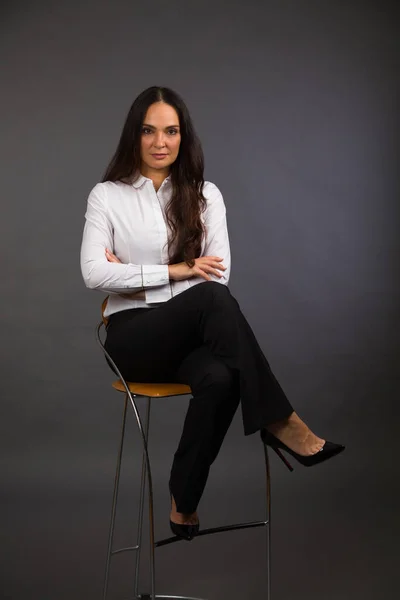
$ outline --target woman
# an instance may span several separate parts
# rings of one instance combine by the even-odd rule
[[[230,252],[224,201],[217,186],[203,179],[204,163],[202,149],[187,108],[178,94],[166,87],[149,87],[136,98],[128,114],[117,149],[103,178],[91,191],[88,200],[81,252],[81,269],[86,286],[110,294],[105,314],[109,319],[105,347],[127,381],[180,382],[190,385],[193,395],[188,410],[181,439],[173,461],[170,479],[171,503],[170,526],[175,535],[191,540],[199,531],[197,508],[209,473],[240,401],[245,435],[260,431],[264,441],[278,452],[281,447],[303,464],[310,466],[338,454],[344,447],[318,438],[296,414],[274,376],[238,304],[227,287],[230,271]]]

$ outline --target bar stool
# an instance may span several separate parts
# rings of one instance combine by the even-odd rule
[[[157,595],[155,588],[155,549],[175,542],[182,541],[179,537],[175,536],[155,541],[153,498],[153,482],[148,447],[151,403],[151,399],[191,394],[189,385],[169,383],[145,383],[127,382],[122,376],[118,368],[104,347],[101,337],[101,329],[107,325],[108,319],[103,315],[108,300],[107,296],[102,304],[102,319],[96,328],[97,340],[105,355],[119,377],[112,385],[115,390],[126,393],[123,411],[122,428],[117,460],[111,514],[103,593],[103,600],[107,600],[111,556],[125,552],[136,551],[136,557],[134,575],[134,600],[155,600],[159,598],[165,600],[202,600],[185,596],[167,595]],[[113,540],[124,438],[128,404],[132,407],[139,431],[142,443],[142,464],[136,545],[124,548],[113,549]],[[253,521],[205,529],[201,529],[196,537],[241,529],[260,527],[266,527],[267,594],[266,599],[271,600],[271,488],[269,459],[267,446],[263,444],[265,461],[266,477],[266,519],[261,521]],[[148,491],[149,535],[150,545],[150,593],[139,593],[139,574],[143,527],[143,517],[145,498],[146,480]],[[145,405],[145,420],[141,419],[135,397],[144,397],[148,400]]]

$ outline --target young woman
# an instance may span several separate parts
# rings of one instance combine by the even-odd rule
[[[143,91],[134,101],[127,117],[117,149],[102,180],[89,193],[81,252],[81,268],[86,287],[110,294],[105,314],[109,319],[105,347],[127,381],[178,382],[190,385],[193,396],[190,402],[181,439],[174,457],[170,479],[171,503],[170,523],[173,533],[190,540],[199,530],[197,507],[205,487],[210,467],[217,455],[240,402],[245,436],[260,430],[265,443],[276,449],[283,449],[305,465],[314,465],[341,452],[344,446],[327,442],[314,434],[294,411],[272,372],[250,326],[228,288],[230,269],[230,253],[225,204],[217,185],[203,179],[204,163],[202,149],[187,108],[180,96],[169,88],[153,86]]]

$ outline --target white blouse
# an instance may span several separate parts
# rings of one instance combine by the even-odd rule
[[[142,307],[155,307],[192,286],[207,281],[201,277],[194,277],[180,281],[169,280],[168,265],[168,231],[165,216],[165,208],[171,196],[170,175],[165,179],[156,193],[152,179],[140,175],[136,181],[130,184],[119,182],[106,182],[96,184],[89,194],[80,256],[82,276],[87,287],[110,294],[104,316],[127,309]],[[222,195],[215,184],[206,181],[203,188],[203,194],[207,202],[207,207],[201,215],[205,228],[201,249],[201,256],[220,256],[226,269],[220,278],[210,273],[211,279],[227,285],[229,280],[231,261],[225,206]],[[106,247],[118,257],[122,264],[108,262],[105,253]]]

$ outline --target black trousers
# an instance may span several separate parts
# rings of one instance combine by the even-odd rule
[[[172,464],[170,484],[176,503],[178,512],[190,513],[195,511],[205,487],[210,467],[217,456],[240,401],[245,435],[252,434],[269,424],[288,417],[293,409],[273,373],[238,303],[227,287],[217,282],[205,281],[190,288],[156,308],[140,308],[121,311],[110,316],[105,346],[126,380],[141,382],[174,382],[189,384],[193,394],[186,416],[182,436]]]

